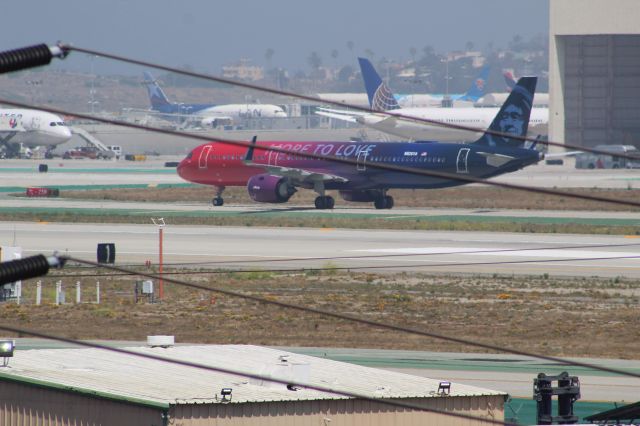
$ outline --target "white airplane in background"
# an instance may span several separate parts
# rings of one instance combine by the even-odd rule
[[[344,121],[360,124],[391,135],[411,140],[436,140],[449,142],[456,141],[472,141],[477,139],[491,123],[500,108],[401,108],[388,87],[372,67],[363,71],[363,76],[369,76],[365,84],[369,96],[371,109],[387,112],[383,114],[372,112],[361,112],[323,108],[319,108],[316,114]],[[546,135],[548,127],[548,108],[532,108],[530,118],[529,135]],[[477,128],[477,132],[452,128],[445,126],[449,124]],[[404,117],[431,120],[445,125],[430,124]],[[403,117],[394,117],[399,114]]]
[[[0,109],[0,155],[11,158],[19,156],[21,147],[29,148],[46,147],[46,152],[45,156],[50,157],[50,151],[57,146],[70,140],[72,136],[70,129],[59,116],[48,112],[30,109]]]
[[[507,98],[511,89],[516,85],[516,80],[511,70],[503,73],[504,80],[508,88],[508,92],[494,92],[488,93],[479,99],[477,101],[474,105],[479,107],[494,106],[499,106],[503,104]],[[533,102],[534,107],[549,107],[549,93],[536,93]]]
[[[442,107],[447,100],[455,107],[473,107],[475,102],[482,98],[485,94],[486,83],[490,69],[488,66],[484,66],[473,81],[467,91],[463,93],[437,94],[392,94],[401,108],[418,107]],[[370,106],[371,91],[375,91],[377,87],[377,74],[373,66],[369,60],[365,58],[358,58],[361,69],[361,73],[368,93],[319,93],[316,96],[323,100],[351,105],[366,107]]]
[[[174,115],[186,119],[187,122],[196,123],[204,127],[214,127],[220,123],[238,122],[243,119],[260,118],[285,118],[288,116],[282,107],[276,105],[255,103],[235,104],[190,104],[170,102],[160,86],[149,72],[143,72],[152,110],[165,115]]]

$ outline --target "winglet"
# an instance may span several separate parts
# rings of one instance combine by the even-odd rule
[[[251,144],[249,147],[245,156],[244,162],[247,163],[252,163],[253,161],[253,154],[257,139],[257,135],[252,138]]]

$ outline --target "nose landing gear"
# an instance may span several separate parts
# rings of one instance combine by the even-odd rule
[[[212,200],[212,205],[216,207],[223,206],[224,204],[224,200],[222,196],[222,194],[225,188],[226,187],[223,186],[219,187],[215,187],[216,191],[215,196]]]

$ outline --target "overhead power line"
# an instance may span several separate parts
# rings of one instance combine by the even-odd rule
[[[500,249],[493,249],[450,251],[423,253],[407,253],[385,254],[357,255],[324,256],[316,257],[306,257],[272,258],[267,261],[271,263],[282,263],[300,261],[321,261],[375,259],[413,257],[420,257],[450,255],[450,254],[461,255],[489,253],[500,253],[525,252],[547,250],[566,250],[590,248],[610,248],[633,247],[640,246],[640,243],[625,244],[593,244],[561,246],[532,247],[526,248]],[[203,261],[195,262],[164,262],[164,266],[201,266],[232,263],[235,265],[240,264],[265,263],[266,259],[233,259],[231,260]],[[147,266],[146,264],[126,263],[118,266],[125,267]],[[224,257],[234,257],[232,254]]]
[[[377,111],[367,107],[323,99],[315,96],[305,95],[273,88],[192,71],[127,57],[107,52],[61,43],[60,48],[66,52],[76,51],[90,55],[95,55],[121,62],[158,69],[192,77],[277,95],[295,98],[312,102],[327,104],[344,108],[348,108],[359,111],[399,118],[409,121],[420,122],[441,127],[490,134],[523,141],[536,141],[541,144],[566,148],[604,155],[612,155],[612,152],[587,147],[545,140],[524,136],[515,136],[511,134],[497,131],[452,123],[445,123],[435,120],[404,115],[386,111]],[[615,157],[638,160],[638,157],[622,153],[615,153]]]

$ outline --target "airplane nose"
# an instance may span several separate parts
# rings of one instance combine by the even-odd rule
[[[176,168],[177,174],[183,179],[188,181],[192,175],[190,166],[192,162],[188,159],[183,159],[183,160],[179,162],[178,166]]]
[[[58,129],[61,130],[61,137],[65,138],[66,141],[72,137],[72,134],[69,128],[67,127],[62,127]]]
[[[183,159],[184,160],[180,161],[176,169],[178,176],[179,176],[184,179],[185,164],[185,160]]]

